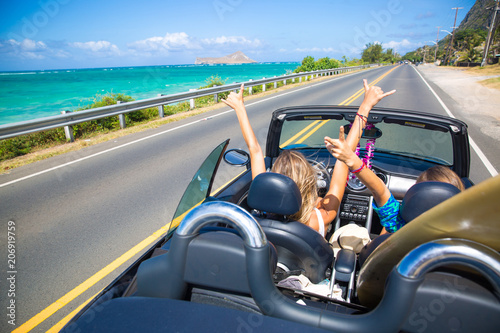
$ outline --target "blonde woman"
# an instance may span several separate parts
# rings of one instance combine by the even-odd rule
[[[336,217],[345,189],[345,184],[348,174],[348,168],[343,162],[337,161],[335,165],[329,189],[324,198],[319,198],[317,194],[316,172],[301,153],[293,150],[285,150],[276,160],[271,170],[287,176],[295,181],[300,190],[302,198],[302,206],[300,211],[289,217],[309,226],[324,236],[328,226]],[[244,86],[242,83],[239,93],[231,92],[227,99],[222,101],[235,110],[244,139],[248,147],[251,159],[252,178],[266,171],[263,152],[256,138],[249,121],[243,99]],[[395,90],[385,93],[380,88],[375,86],[369,87],[367,81],[363,80],[365,91],[364,100],[360,106],[346,141],[353,151],[361,138],[356,135],[362,132],[368,115],[372,107],[385,97],[394,93]]]

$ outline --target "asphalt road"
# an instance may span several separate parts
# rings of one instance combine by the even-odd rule
[[[134,255],[117,269],[109,268],[107,275],[97,281],[85,281],[169,222],[185,188],[203,160],[214,147],[225,139],[231,138],[230,148],[245,148],[234,112],[224,108],[154,129],[131,135],[13,170],[10,174],[0,176],[0,224],[1,250],[0,306],[2,313],[0,327],[1,332],[11,331],[37,315],[32,321],[33,332],[44,332],[109,283],[139,255]],[[314,104],[339,104],[361,88],[363,77],[371,82],[392,68],[382,67],[316,82],[247,102],[249,117],[260,143],[264,146],[272,110],[286,106]],[[444,109],[412,66],[405,65],[397,68],[377,84],[385,91],[397,89],[397,93],[383,100],[378,106],[408,109],[446,115]],[[15,298],[8,296],[6,291],[13,285],[8,283],[7,234],[9,220],[15,224]],[[491,176],[477,155],[472,150],[471,179],[477,183]],[[490,141],[480,136],[480,131],[471,127],[471,133],[477,134],[475,141],[499,171],[500,166],[492,150]],[[15,327],[8,324],[7,309],[10,299],[15,299]],[[72,293],[61,303],[39,313],[84,282],[81,289]],[[451,99],[437,87],[433,87],[446,105]],[[360,105],[362,96],[351,104]],[[454,112],[452,102],[449,111]]]

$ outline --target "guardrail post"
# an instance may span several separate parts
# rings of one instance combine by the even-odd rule
[[[64,130],[66,138],[67,141],[74,142],[74,135],[72,126],[64,126]],[[61,115],[62,114],[70,113],[72,111],[61,111]]]
[[[161,118],[165,117],[164,111],[164,107],[163,105],[159,105],[158,107],[159,117]],[[161,97],[162,95],[163,94],[158,94],[158,97]]]
[[[250,86],[249,85],[248,90],[249,95],[252,95],[253,93],[253,89],[252,88],[254,87]],[[252,80],[253,79],[249,79],[250,83]]]
[[[266,86],[265,82],[262,86],[262,91],[265,92],[266,90]],[[266,77],[262,78],[265,79],[265,78]]]
[[[195,103],[194,98],[191,98],[190,101],[190,109],[194,109],[195,107]],[[189,89],[190,92],[193,91],[197,90],[195,89]]]
[[[277,87],[277,81],[274,81],[274,89],[278,88]],[[276,77],[275,75],[274,77]]]
[[[122,129],[126,128],[126,125],[125,114],[118,114],[118,117],[121,130]],[[121,101],[117,101],[117,104],[121,104]]]
[[[214,103],[218,103],[218,93],[216,93],[213,95],[214,101]],[[214,84],[213,87],[214,87],[218,86]]]

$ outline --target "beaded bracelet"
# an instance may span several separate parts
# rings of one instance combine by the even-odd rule
[[[366,165],[364,161],[362,161],[362,166],[359,168],[355,170],[349,171],[353,174],[359,173],[362,170],[366,167]]]
[[[355,114],[360,117],[362,121],[365,121],[363,122],[367,123],[368,117],[360,114],[358,113]]]

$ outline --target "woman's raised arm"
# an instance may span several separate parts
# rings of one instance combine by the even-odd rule
[[[393,94],[397,90],[394,90],[384,93],[380,87],[376,86],[369,86],[367,80],[363,78],[363,84],[365,91],[364,99],[359,108],[347,138],[344,140],[345,148],[353,152],[358,144],[363,130],[366,124],[370,110],[381,100],[386,97]],[[325,225],[329,223],[335,219],[337,213],[345,190],[345,183],[349,173],[349,170],[345,163],[338,159],[334,167],[329,190],[320,204]],[[332,147],[331,138],[325,137],[326,148],[330,151]],[[344,139],[344,133],[342,128],[341,138]]]
[[[266,171],[263,153],[252,128],[249,121],[243,99],[244,84],[242,84],[239,93],[231,92],[227,99],[222,99],[223,102],[235,110],[243,136],[249,150],[251,160],[252,178],[253,180],[257,175]]]

